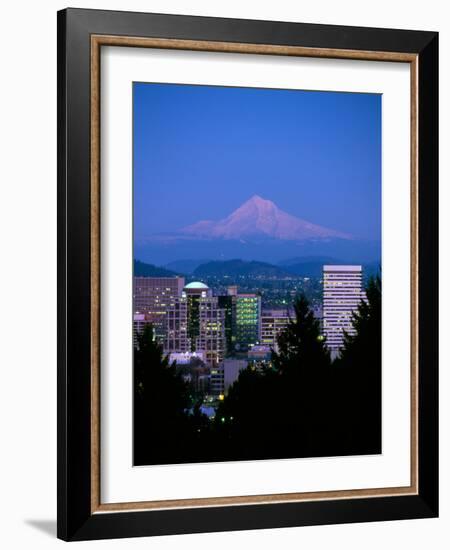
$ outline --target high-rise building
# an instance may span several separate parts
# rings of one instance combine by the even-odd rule
[[[195,347],[199,350],[203,350],[206,354],[206,361],[208,365],[216,365],[223,360],[226,352],[225,321],[224,310],[218,307],[218,297],[208,297],[200,299],[199,322],[199,333],[197,338]]]
[[[323,330],[327,345],[331,352],[332,358],[336,357],[342,347],[344,337],[343,330],[351,335],[355,333],[352,322],[352,317],[358,306],[365,297],[365,293],[362,286],[362,265],[323,265]]]
[[[259,295],[255,294],[239,294],[237,285],[227,287],[227,294],[218,296],[219,307],[225,310],[225,332],[227,348],[227,356],[231,356],[236,353],[246,352],[254,345],[259,343],[261,334],[261,299]]]
[[[235,351],[240,352],[245,352],[260,341],[260,326],[261,304],[261,297],[256,294],[238,294],[234,296],[235,306],[234,337],[235,337],[234,346]]]
[[[133,346],[137,348],[137,342],[138,334],[142,333],[147,322],[145,319],[145,315],[141,314],[134,314],[133,319]]]
[[[288,325],[290,317],[290,312],[286,309],[278,309],[274,310],[263,310],[261,314],[261,344],[268,346],[278,352],[278,346],[277,339],[280,333],[284,331]]]
[[[166,317],[168,309],[174,304],[176,299],[180,296],[186,280],[182,277],[134,277],[133,304],[133,313],[136,315],[145,315],[145,321],[153,324],[157,338],[163,339],[165,335]]]
[[[237,286],[229,286],[227,289],[227,295],[218,295],[218,306],[224,310],[225,322],[226,355],[229,356],[233,354],[235,341],[235,328],[236,306]]]
[[[200,282],[194,282],[185,286],[180,297],[175,299],[174,304],[167,309],[167,323],[166,336],[164,340],[164,349],[166,353],[183,352],[204,352],[206,364],[210,366],[216,365],[223,360],[226,349],[225,326],[225,311],[219,306],[218,297],[213,297],[210,288]]]
[[[191,351],[190,341],[188,337],[188,305],[185,297],[180,297],[175,299],[173,304],[168,307],[165,319],[164,342],[164,349],[165,353],[186,353]]]
[[[187,335],[190,341],[191,351],[195,351],[200,348],[197,347],[197,341],[200,335],[200,324],[201,304],[213,296],[211,290],[206,284],[199,282],[192,282],[184,287],[182,294],[183,299],[186,300],[187,306],[187,316],[188,320],[187,331]]]

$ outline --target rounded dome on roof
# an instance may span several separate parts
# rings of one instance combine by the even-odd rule
[[[201,282],[196,281],[188,284],[184,287],[184,289],[193,290],[208,290],[209,288],[208,286]]]

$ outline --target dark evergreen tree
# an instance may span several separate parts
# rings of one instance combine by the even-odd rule
[[[333,408],[331,378],[331,362],[329,352],[321,332],[319,322],[314,315],[305,296],[301,295],[294,301],[294,315],[287,327],[278,337],[278,352],[273,352],[273,362],[279,374],[279,401],[277,408],[283,411],[283,416],[280,420],[279,433],[283,440],[280,444],[288,455],[307,456],[318,456],[327,454],[330,446],[335,447],[335,431],[333,427]],[[291,442],[296,440],[296,446]]]
[[[252,364],[245,369],[241,371],[237,380],[230,388],[227,395],[217,410],[213,427],[217,452],[224,459],[234,460],[239,459],[269,458],[279,456],[277,441],[279,418],[279,412],[275,409],[278,392],[278,377],[274,371],[270,369],[257,370]]]
[[[297,298],[294,305],[294,315],[278,339],[278,350],[272,354],[272,365],[263,368],[251,364],[242,371],[217,410],[215,420],[210,422],[200,411],[201,402],[174,366],[170,366],[149,326],[139,337],[134,359],[135,389],[135,464],[141,464],[322,456],[378,453],[381,449],[381,280],[376,278],[369,281],[366,298],[352,317],[356,334],[345,334],[341,357],[332,363],[320,327],[304,297]]]
[[[321,371],[330,365],[330,355],[323,338],[321,334],[319,321],[315,318],[304,295],[302,295],[294,301],[294,318],[290,319],[287,327],[278,337],[277,342],[279,351],[273,353],[273,359],[275,366],[280,372],[289,376],[299,376],[303,371],[316,372]]]
[[[189,418],[186,412],[190,405],[188,386],[177,371],[175,365],[169,365],[168,357],[164,356],[162,347],[155,338],[152,325],[148,324],[137,338],[137,345],[134,351],[134,464],[140,464],[179,461],[184,450],[190,446],[189,438],[191,434]],[[182,444],[187,445],[183,450]]]
[[[242,458],[260,458],[310,456],[326,454],[329,448],[327,435],[330,415],[329,400],[330,355],[321,336],[319,323],[314,316],[305,297],[301,296],[294,303],[294,315],[286,329],[278,338],[278,352],[273,352],[273,368],[267,368],[260,371],[248,368],[242,372],[218,410],[215,425],[225,443],[225,453],[235,452]]]
[[[344,335],[344,345],[337,364],[350,364],[354,365],[369,360],[373,365],[381,363],[381,316],[382,312],[381,285],[381,278],[377,276],[369,279],[366,289],[366,299],[361,301],[359,306],[353,315],[352,324],[357,333],[353,335],[346,333]]]
[[[348,433],[347,438],[349,446],[354,452],[369,453],[376,453],[381,452],[381,414],[382,392],[382,367],[381,362],[382,344],[382,303],[381,278],[377,276],[369,279],[366,291],[366,300],[362,301],[353,316],[353,325],[356,331],[354,335],[345,333],[344,340],[344,345],[339,358],[335,361],[336,371],[343,382],[341,390],[342,394],[345,399],[340,413],[346,416],[342,419],[351,428]]]

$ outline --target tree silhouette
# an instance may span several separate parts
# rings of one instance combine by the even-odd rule
[[[279,393],[278,384],[278,377],[274,371],[270,369],[257,370],[250,365],[245,369],[241,371],[237,380],[230,388],[226,397],[217,409],[213,429],[215,437],[215,446],[223,459],[233,460],[240,459],[268,458],[279,454],[274,436],[278,433],[279,416],[276,410],[277,397]]]
[[[293,316],[277,340],[278,351],[273,351],[270,367],[251,364],[242,371],[217,409],[214,422],[201,413],[201,402],[191,386],[186,383],[175,365],[170,366],[153,334],[153,328],[148,325],[139,337],[134,357],[135,464],[147,464],[231,460],[349,455],[381,452],[381,281],[378,277],[369,281],[366,292],[368,298],[361,302],[352,319],[356,334],[344,334],[344,345],[339,358],[332,363],[319,323],[313,314],[305,297],[295,299]]]
[[[336,369],[345,385],[341,390],[345,399],[340,411],[344,421],[353,427],[349,443],[350,447],[361,449],[366,453],[381,453],[381,415],[382,375],[381,357],[382,327],[382,303],[381,280],[380,275],[369,279],[366,289],[366,300],[361,301],[360,305],[353,315],[352,323],[356,331],[354,335],[348,333],[344,334],[344,344],[340,356],[335,362]]]
[[[314,372],[321,371],[330,365],[330,355],[320,331],[320,325],[318,320],[314,316],[304,295],[300,295],[294,302],[294,311],[295,317],[290,319],[287,328],[279,334],[277,340],[278,348],[279,352],[273,352],[272,358],[276,367],[281,373],[294,377],[299,376],[305,369]]]
[[[336,447],[335,432],[333,425],[331,374],[331,363],[329,350],[321,333],[319,321],[315,317],[305,296],[301,295],[294,301],[294,316],[289,322],[285,331],[280,334],[277,340],[279,352],[273,352],[273,362],[279,374],[279,402],[277,406],[283,413],[283,418],[280,418],[279,437],[283,438],[280,445],[288,456],[317,456],[328,454],[330,447]]]
[[[177,371],[175,365],[169,365],[168,357],[163,354],[162,347],[154,337],[154,330],[152,324],[146,324],[142,333],[137,335],[137,345],[134,350],[134,464],[146,464],[162,462],[170,462],[177,459],[182,444],[190,445],[188,440],[190,433],[188,416],[185,412],[191,404],[187,385]]]
[[[367,291],[367,302],[362,302],[354,316],[355,336],[345,334],[345,345],[340,359],[332,364],[325,340],[321,334],[319,322],[315,318],[304,296],[298,297],[294,304],[294,315],[278,338],[278,351],[272,354],[273,368],[266,368],[259,371],[249,367],[241,373],[217,411],[214,429],[223,459],[349,455],[380,452],[381,429],[380,418],[381,390],[380,378],[381,368],[381,283],[378,279],[370,282]]]
[[[287,329],[278,336],[278,352],[272,352],[273,367],[260,370],[249,367],[241,373],[217,411],[215,429],[221,433],[221,440],[226,441],[224,452],[228,455],[234,453],[243,458],[260,458],[326,455],[330,441],[324,436],[329,420],[328,398],[329,388],[328,381],[331,365],[329,352],[320,333],[320,326],[310,309],[305,296],[299,296],[294,303],[294,317],[290,319]]]

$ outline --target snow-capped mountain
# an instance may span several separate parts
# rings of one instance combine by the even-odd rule
[[[292,241],[298,241],[324,239],[352,239],[351,235],[320,226],[301,219],[287,213],[278,208],[272,201],[264,199],[256,194],[227,217],[218,221],[204,220],[183,228],[180,233],[186,236],[213,239],[244,239],[252,237],[265,237],[273,239]]]

